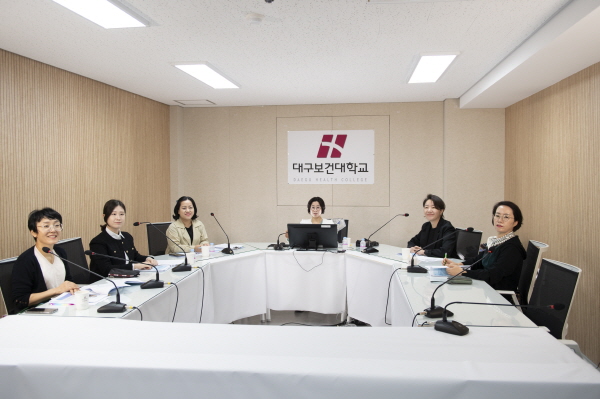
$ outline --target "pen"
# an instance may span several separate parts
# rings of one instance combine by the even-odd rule
[[[447,257],[447,253],[445,253],[444,260],[443,261],[443,265],[447,264],[446,263]]]

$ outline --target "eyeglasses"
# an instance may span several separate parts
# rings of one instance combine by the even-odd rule
[[[62,224],[56,224],[52,225],[47,224],[43,225],[38,225],[37,228],[43,231],[49,231],[53,230],[58,232],[63,230],[63,228]]]
[[[504,214],[506,215],[495,214],[494,217],[496,219],[503,219],[505,221],[509,221],[507,220],[513,219],[513,217],[509,215]]]

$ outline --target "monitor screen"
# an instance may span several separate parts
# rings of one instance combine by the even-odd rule
[[[337,237],[337,225],[333,224],[288,224],[288,231],[290,248],[302,248],[315,250],[319,248],[337,248],[338,244]]]

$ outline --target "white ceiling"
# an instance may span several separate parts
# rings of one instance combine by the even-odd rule
[[[218,106],[439,101],[449,98],[460,98],[463,107],[505,107],[600,60],[600,0],[466,0],[462,1],[412,0],[387,4],[370,3],[366,0],[275,0],[269,5],[263,0],[127,0],[127,4],[152,21],[152,27],[105,30],[49,0],[0,0],[0,48],[171,105],[177,100],[209,100]],[[461,52],[448,71],[435,83],[410,85],[406,82],[420,52]],[[207,61],[241,85],[241,89],[214,90],[173,67],[172,62]],[[245,17],[250,12],[267,15],[260,25],[252,25]]]

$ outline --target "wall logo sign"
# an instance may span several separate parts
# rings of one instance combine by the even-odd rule
[[[324,134],[318,151],[317,158],[341,158],[341,152],[344,147],[345,141],[346,143],[347,134],[340,134],[336,135],[328,134]]]
[[[328,131],[288,131],[288,184],[374,184],[374,130],[330,130]]]

